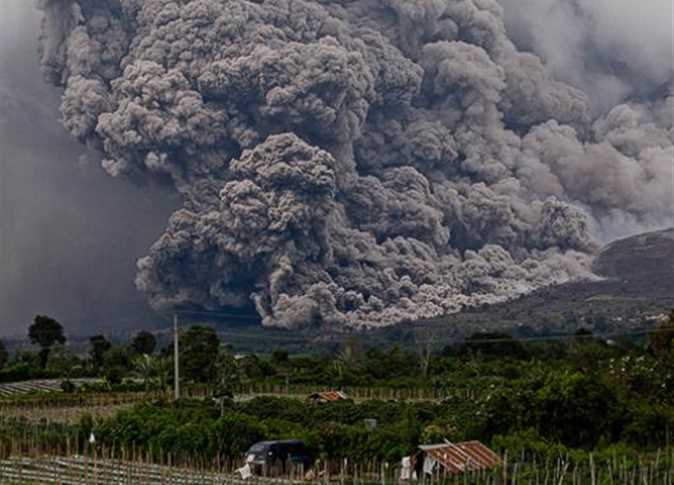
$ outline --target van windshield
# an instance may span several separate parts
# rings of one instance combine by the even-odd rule
[[[249,453],[260,453],[265,451],[266,447],[264,444],[255,444],[249,449]]]

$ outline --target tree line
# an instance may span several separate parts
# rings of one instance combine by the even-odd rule
[[[194,325],[180,335],[182,380],[188,385],[203,386],[211,398],[203,402],[145,405],[94,424],[106,439],[124,444],[163,448],[188,450],[193,438],[190,429],[228,429],[235,421],[251,427],[255,438],[300,437],[315,443],[315,449],[328,454],[326,436],[354,454],[369,446],[371,457],[381,458],[407,452],[409,447],[421,441],[479,439],[489,443],[508,443],[531,450],[565,448],[588,450],[619,445],[644,450],[667,446],[674,428],[674,312],[668,321],[661,322],[646,339],[607,341],[582,330],[567,340],[520,342],[505,335],[478,333],[456,345],[436,349],[426,341],[411,349],[368,347],[361,341],[349,338],[335,353],[292,355],[280,348],[268,355],[238,355],[210,326]],[[63,347],[65,336],[62,326],[48,317],[36,317],[28,332],[37,350],[6,357],[0,378],[16,376],[18,368],[50,373],[66,380],[76,374],[101,377],[109,390],[131,385],[141,389],[167,389],[172,384],[173,344],[160,348],[152,333],[140,332],[128,342],[114,343],[99,335],[90,337],[87,356],[71,355]],[[441,399],[430,403],[346,403],[320,408],[299,400],[256,400],[246,405],[231,400],[242,386],[258,383],[309,384],[331,389],[375,386],[395,389],[432,388]],[[366,417],[394,426],[377,428],[387,436],[376,446],[358,433]],[[137,429],[137,435],[116,435],[115,429]],[[226,439],[204,431],[204,436],[214,440]],[[163,418],[169,425],[175,420],[181,426],[160,426]],[[407,422],[405,431],[395,427]],[[211,443],[206,450],[220,449]]]

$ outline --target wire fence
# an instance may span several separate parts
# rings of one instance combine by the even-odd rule
[[[190,484],[243,483],[236,471],[244,462],[244,456],[228,454],[223,448],[210,455],[137,446],[132,442],[100,443],[77,427],[47,421],[31,422],[0,417],[0,484],[52,483],[59,484]],[[674,481],[674,448],[637,456],[626,453],[602,457],[598,459],[559,454],[542,459],[527,453],[516,454],[502,453],[500,466],[487,469],[476,469],[467,462],[462,473],[454,474],[439,464],[428,475],[422,468],[416,471],[417,481],[426,483],[467,484],[606,485],[610,484],[671,485]],[[254,477],[249,483],[286,483],[301,482],[356,484],[401,484],[402,462],[356,457],[320,457],[312,466],[277,463],[254,470]]]
[[[672,485],[674,478],[674,454],[659,452],[650,461],[632,462],[617,457],[598,464],[591,457],[589,461],[575,462],[564,456],[544,461],[511,461],[506,452],[502,457],[504,465],[489,469],[468,469],[462,473],[453,474],[440,465],[428,475],[422,471],[406,481],[401,478],[402,464],[375,460],[364,463],[352,463],[348,459],[320,462],[306,469],[302,466],[289,467],[285,474],[273,472],[255,475],[244,481],[236,471],[243,460],[217,464],[183,463],[179,466],[171,463],[170,456],[166,463],[152,463],[140,451],[128,450],[97,449],[92,447],[82,454],[66,455],[32,454],[14,455],[0,460],[0,484],[76,484],[161,485],[196,484],[209,485],[224,484],[241,485],[245,483],[254,484],[330,483],[344,485],[419,483],[429,484],[466,485],[603,485],[607,484],[640,485]]]
[[[19,415],[29,416],[31,412],[47,411],[55,412],[59,410],[76,409],[80,415],[82,410],[111,409],[143,402],[168,401],[174,399],[173,391],[167,389],[135,392],[76,393],[72,394],[57,392],[40,394],[0,400],[0,416]],[[476,389],[462,388],[404,387],[400,388],[364,386],[350,386],[342,389],[348,398],[356,401],[377,400],[420,401],[439,401],[450,398],[475,399],[479,394]],[[308,399],[315,394],[333,389],[328,386],[297,384],[282,384],[269,382],[239,384],[234,390],[235,400],[248,400],[257,397],[282,397],[300,399]],[[213,389],[203,386],[188,386],[182,389],[181,397],[189,399],[209,399],[213,397]]]

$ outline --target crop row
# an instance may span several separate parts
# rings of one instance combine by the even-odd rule
[[[293,485],[301,482],[287,478],[275,478],[253,477],[245,482],[235,473],[221,473],[193,468],[183,468],[133,461],[98,459],[94,456],[46,457],[34,458],[13,458],[0,460],[0,483],[8,485],[26,485],[52,483],[63,485],[211,485]],[[515,483],[526,485],[560,484],[569,485],[671,485],[674,475],[671,469],[659,473],[652,467],[628,467],[613,470],[611,466],[597,467],[591,464],[587,467],[571,467],[562,458],[554,463],[541,463],[533,467],[529,464],[512,463],[507,468],[461,475],[444,475],[429,482],[430,478],[419,483],[434,483],[473,485],[497,485]],[[353,470],[348,474],[343,470],[331,476],[321,473],[312,483],[352,484],[356,485],[373,484],[399,484],[399,470],[395,467],[384,467],[374,465]]]
[[[78,456],[70,458],[61,457],[29,458],[16,458],[0,461],[0,484],[33,484],[56,483],[63,485],[85,484],[90,485],[125,484],[164,485],[215,485],[226,484],[237,485],[243,482],[235,477],[215,473],[148,464],[108,460],[96,460],[95,458]]]
[[[44,380],[35,380],[20,382],[0,384],[0,398],[7,398],[19,395],[28,394],[38,392],[60,392],[61,390],[62,380],[54,379],[46,379]],[[100,382],[100,379],[74,379],[70,381],[76,386]]]

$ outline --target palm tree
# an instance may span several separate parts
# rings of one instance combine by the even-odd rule
[[[347,371],[352,371],[358,368],[360,356],[359,350],[357,347],[357,343],[352,339],[348,339],[345,343],[343,347],[338,353],[333,363],[333,368],[337,376],[337,384],[341,387],[344,381]]]
[[[414,336],[416,346],[419,356],[419,362],[423,378],[427,379],[430,375],[432,361],[435,348],[435,344],[437,340],[436,332],[431,329],[422,329],[416,331]]]
[[[219,401],[221,409],[221,416],[224,416],[225,401],[229,399],[233,399],[237,388],[240,387],[242,374],[237,361],[225,348],[219,352],[218,360],[216,366],[216,381],[213,394],[214,399]]]
[[[165,389],[169,379],[169,369],[168,362],[160,357],[146,354],[142,354],[134,359],[133,364],[135,370],[135,374],[143,380],[147,391],[153,385],[157,385],[162,391]]]

